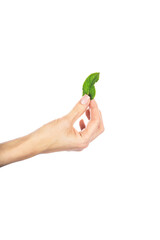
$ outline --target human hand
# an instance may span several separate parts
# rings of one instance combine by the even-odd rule
[[[90,101],[89,95],[84,95],[82,98],[74,107],[68,114],[61,118],[52,121],[46,124],[34,132],[38,139],[38,146],[40,149],[39,153],[47,153],[59,151],[78,151],[82,150],[88,146],[91,141],[92,141],[99,135],[104,131],[104,127],[101,113],[99,109],[95,100],[94,99]],[[73,126],[75,122],[85,111],[87,117],[89,121],[87,127],[82,119],[78,122],[82,131],[77,131]]]
[[[104,129],[101,113],[98,108],[96,101],[94,99],[90,101],[89,95],[84,95],[82,98],[68,114],[61,118],[51,121],[35,131],[25,136],[0,144],[0,167],[11,163],[29,158],[42,153],[47,153],[59,151],[78,151],[82,150],[88,146],[91,141],[92,141],[105,130]],[[87,127],[82,119],[79,122],[80,127],[81,131],[78,132],[73,126],[75,122],[85,111],[86,115],[89,120]]]

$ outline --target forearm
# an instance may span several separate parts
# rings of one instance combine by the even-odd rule
[[[32,133],[23,137],[0,144],[0,167],[8,164],[11,163],[29,158],[34,156],[40,153],[41,151],[39,143],[38,136],[37,132],[33,132],[35,133]]]
[[[48,153],[60,151],[78,151],[82,150],[88,146],[91,141],[92,141],[100,134],[104,131],[104,127],[101,114],[98,108],[97,104],[93,98],[92,102],[86,94],[82,98],[68,114],[61,118],[56,119],[44,125],[32,133],[20,138],[4,143],[0,144],[0,166],[2,166],[18,161],[26,159],[32,157],[41,153]],[[79,123],[80,125],[81,131],[79,132],[75,129],[73,125],[85,111],[89,122],[86,128],[85,124],[82,118]]]

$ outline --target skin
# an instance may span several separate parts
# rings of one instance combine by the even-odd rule
[[[12,163],[32,157],[36,155],[41,154],[62,151],[80,151],[84,149],[99,135],[104,131],[104,127],[101,113],[95,100],[91,100],[86,94],[74,107],[68,114],[58,119],[52,121],[44,125],[38,129],[31,133],[25,136],[0,144],[0,165],[1,167],[6,165]],[[86,127],[82,118],[79,122],[81,131],[77,131],[73,126],[75,122],[85,112],[87,117],[89,121]]]

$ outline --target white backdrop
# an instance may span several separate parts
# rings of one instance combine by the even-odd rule
[[[140,0],[128,1],[93,1],[88,0],[74,1],[38,1],[34,0],[20,1],[0,0],[0,143],[25,135],[51,120],[62,116],[70,111],[81,97],[83,82],[88,75],[94,72],[100,72],[100,79],[96,86],[97,93],[95,98],[102,113],[105,128],[105,132],[92,142],[89,147],[81,152],[63,152],[37,156],[27,160],[8,165],[0,169],[0,240],[56,239],[113,240],[121,239],[125,240],[160,239],[160,93],[160,13],[159,1],[144,1]]]

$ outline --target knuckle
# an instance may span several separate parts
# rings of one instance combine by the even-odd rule
[[[77,150],[79,151],[83,151],[85,148],[86,147],[81,147]]]
[[[82,149],[82,150],[88,147],[89,143],[87,138],[85,138],[87,137],[83,138],[80,144],[80,149]]]
[[[83,148],[84,149],[88,147],[89,143],[84,143]]]
[[[100,129],[100,133],[103,133],[105,129],[104,126]]]
[[[86,145],[82,145],[77,147],[77,149],[76,147],[77,151],[82,151],[89,146],[88,145],[87,143]]]

